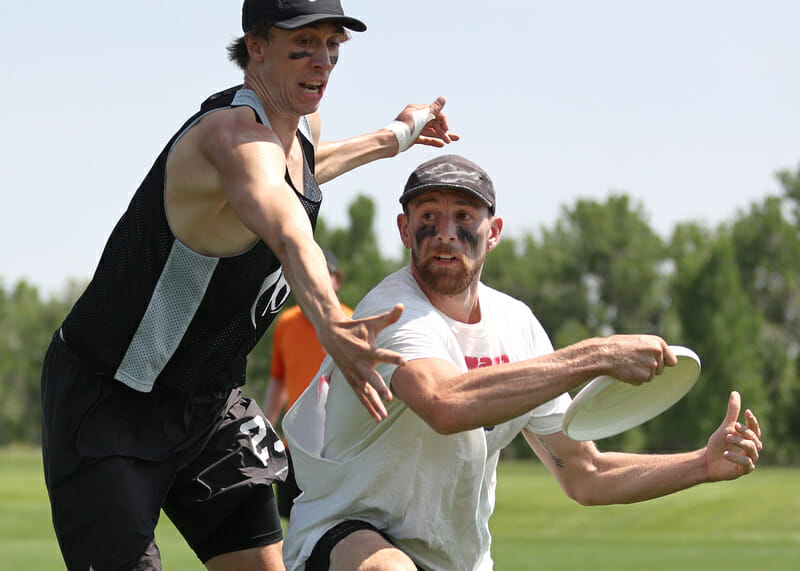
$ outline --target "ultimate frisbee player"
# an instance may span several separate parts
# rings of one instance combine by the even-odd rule
[[[583,504],[628,503],[658,497],[704,482],[733,479],[753,471],[762,447],[758,420],[747,410],[744,425],[737,422],[741,405],[738,393],[730,394],[726,418],[702,450],[670,455],[644,455],[600,452],[592,441],[576,442],[561,432],[562,418],[571,400],[566,392],[603,373],[632,384],[647,382],[676,363],[676,357],[660,336],[626,335],[586,340],[554,352],[547,334],[526,305],[480,282],[485,256],[498,245],[503,224],[497,214],[494,184],[484,170],[464,157],[442,156],[423,163],[410,176],[400,199],[404,212],[397,217],[402,243],[411,250],[411,263],[377,285],[357,306],[354,317],[380,315],[399,300],[405,305],[401,318],[378,333],[378,346],[404,354],[407,364],[378,363],[377,369],[397,397],[387,405],[388,417],[377,424],[360,405],[333,360],[324,361],[317,377],[286,415],[282,425],[293,458],[297,482],[303,491],[294,505],[284,548],[285,563],[290,570],[391,569],[439,571],[492,569],[488,520],[493,510],[499,451],[521,432],[570,497]]]
[[[385,415],[382,398],[391,398],[374,369],[374,362],[403,363],[401,355],[374,346],[374,334],[399,316],[399,307],[367,320],[352,321],[344,314],[333,290],[322,252],[311,235],[322,197],[318,184],[375,159],[393,156],[416,142],[440,147],[451,141],[440,98],[433,105],[410,105],[385,129],[336,143],[320,143],[317,110],[349,30],[364,31],[363,22],[345,15],[338,0],[244,0],[242,15],[244,35],[229,47],[231,58],[244,70],[244,84],[210,96],[165,146],[112,232],[90,284],[57,331],[46,356],[42,377],[44,470],[55,530],[68,569],[161,569],[154,531],[162,507],[208,569],[283,569],[281,554],[282,533],[271,484],[285,473],[284,447],[256,403],[241,396],[247,356],[292,292],[327,351],[343,368],[371,415]]]

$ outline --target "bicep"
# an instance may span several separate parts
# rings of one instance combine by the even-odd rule
[[[240,122],[235,125],[223,124],[210,129],[209,136],[203,146],[203,151],[218,171],[220,188],[236,215],[248,229],[263,239],[274,250],[285,235],[295,232],[311,235],[311,227],[304,209],[294,195],[293,191],[285,179],[286,165],[284,153],[273,133],[259,125]]]
[[[442,411],[441,400],[446,397],[446,381],[460,374],[458,368],[452,363],[443,359],[431,358],[420,358],[407,361],[405,365],[396,368],[391,378],[391,388],[394,394],[423,419],[430,424],[435,425],[437,412]]]

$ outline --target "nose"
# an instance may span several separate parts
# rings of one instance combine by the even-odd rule
[[[333,66],[331,50],[326,45],[322,45],[319,49],[314,50],[312,58],[312,63],[316,69],[331,70]]]
[[[455,242],[457,239],[457,225],[453,217],[449,216],[446,216],[441,219],[439,226],[438,239],[444,242]]]

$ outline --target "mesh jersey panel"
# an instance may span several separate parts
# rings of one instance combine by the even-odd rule
[[[114,375],[124,361],[127,365],[116,377],[137,390],[170,390],[191,391],[197,387],[224,389],[242,385],[245,380],[246,356],[268,328],[288,296],[289,288],[282,276],[279,261],[265,243],[259,241],[244,254],[228,258],[210,258],[191,252],[176,240],[169,228],[164,207],[164,185],[169,151],[182,134],[207,112],[232,106],[241,87],[237,86],[211,96],[171,139],[158,157],[109,237],[93,278],[65,320],[63,330],[67,343],[92,369]],[[295,192],[314,227],[323,197],[313,176],[314,152],[312,143],[299,132],[305,161],[303,193]],[[192,271],[170,273],[170,258],[191,267]],[[260,122],[266,122],[266,116],[256,98],[252,106]]]

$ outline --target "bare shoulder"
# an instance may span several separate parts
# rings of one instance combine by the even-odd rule
[[[169,186],[173,188],[188,188],[198,189],[212,187],[219,188],[218,166],[238,145],[251,141],[277,142],[277,138],[272,130],[257,122],[253,111],[246,107],[218,109],[202,117],[196,124],[189,128],[175,144],[168,159],[167,166]]]
[[[239,252],[248,247],[255,239],[254,235],[248,230],[229,207],[220,167],[237,144],[236,137],[248,131],[253,131],[252,138],[259,132],[264,138],[263,126],[256,122],[253,112],[247,108],[230,108],[211,112],[186,131],[173,147],[166,165],[165,206],[173,233],[188,246],[198,252],[209,255],[228,255]]]
[[[226,151],[241,143],[251,141],[260,141],[279,142],[273,131],[256,120],[253,110],[248,107],[237,107],[218,110],[203,117],[190,129],[186,133],[176,146],[184,146],[189,150],[193,150],[207,155]]]

